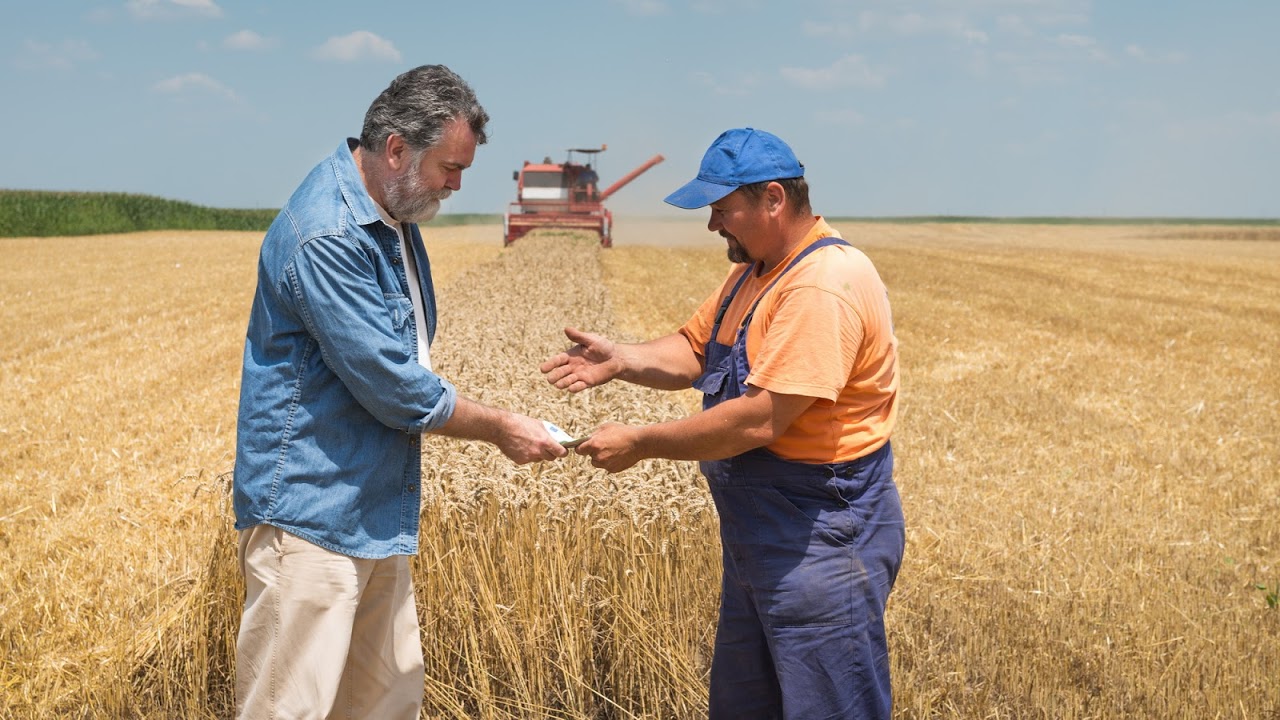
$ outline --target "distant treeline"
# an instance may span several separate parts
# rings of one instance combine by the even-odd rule
[[[277,210],[263,209],[223,209],[204,207],[190,203],[137,194],[98,192],[76,192],[0,190],[0,236],[57,236],[131,232],[151,230],[265,230],[277,214]]]
[[[15,190],[0,190],[0,237],[87,235],[157,230],[205,230],[266,231],[279,209],[236,209],[214,208],[146,195],[122,193]],[[1280,226],[1280,219],[1194,218],[1040,217],[993,217],[940,215],[930,216],[857,217],[850,216],[828,217],[829,221],[905,223],[985,223],[1113,225],[1120,224],[1148,225],[1155,224],[1188,225],[1249,225]],[[502,223],[502,214],[443,214],[429,222],[431,226],[493,224]]]
[[[78,192],[11,190],[0,190],[0,237],[13,237],[87,235],[157,230],[206,230],[265,231],[278,213],[278,209],[236,209],[214,208],[147,195],[103,192]],[[501,215],[459,214],[442,215],[431,221],[433,226],[501,223]]]

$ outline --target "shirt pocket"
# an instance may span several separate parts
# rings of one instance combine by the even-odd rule
[[[383,294],[391,318],[393,330],[400,340],[405,351],[412,356],[417,344],[415,335],[416,331],[413,304],[411,299],[403,295],[397,294]]]

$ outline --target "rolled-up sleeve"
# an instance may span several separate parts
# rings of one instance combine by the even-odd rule
[[[375,267],[368,253],[354,240],[341,236],[321,236],[299,245],[281,280],[281,298],[294,305],[302,322],[317,343],[323,360],[361,406],[386,426],[412,433],[422,433],[439,427],[451,417],[458,397],[453,385],[419,364],[397,334],[397,310],[392,308],[398,303],[411,307],[405,298],[385,295],[377,280]]]

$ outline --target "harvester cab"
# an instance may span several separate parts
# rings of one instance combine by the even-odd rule
[[[596,157],[608,147],[604,145],[598,148],[570,148],[565,163],[554,163],[549,156],[541,163],[525,162],[522,168],[513,172],[513,179],[517,184],[517,196],[515,202],[510,203],[504,217],[504,248],[533,230],[543,228],[577,230],[597,233],[601,247],[611,247],[612,213],[603,205],[606,199],[641,174],[664,159],[661,155],[656,155],[601,192],[598,187],[599,178],[596,169]]]

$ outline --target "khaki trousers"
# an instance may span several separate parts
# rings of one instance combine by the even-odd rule
[[[250,719],[404,718],[418,719],[423,699],[424,668],[420,636],[407,556],[375,560],[353,558],[321,548],[264,523],[239,532],[239,560],[246,587],[246,599],[237,642],[236,673],[236,717]]]

